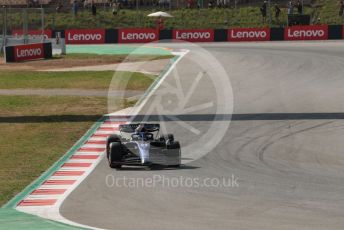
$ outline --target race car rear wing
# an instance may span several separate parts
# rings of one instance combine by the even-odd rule
[[[131,124],[127,124],[119,125],[119,128],[120,132],[129,133],[134,133],[136,129],[140,124],[141,123],[135,123]],[[144,124],[144,128],[149,132],[155,132],[160,130],[160,124]]]

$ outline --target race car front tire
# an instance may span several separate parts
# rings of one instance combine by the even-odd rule
[[[122,159],[122,152],[121,143],[117,142],[114,142],[110,144],[110,149],[108,158],[109,166],[112,168],[121,168],[122,165],[119,163]]]
[[[110,144],[114,142],[118,142],[121,143],[120,138],[118,135],[114,134],[110,135],[107,139],[106,148],[107,158],[109,158],[110,148]]]

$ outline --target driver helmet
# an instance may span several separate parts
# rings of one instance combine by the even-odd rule
[[[146,132],[146,128],[143,126],[146,126],[142,123],[140,124],[139,124],[137,128],[135,130],[136,133]]]

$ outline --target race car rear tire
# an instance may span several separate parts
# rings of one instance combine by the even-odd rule
[[[173,150],[171,149],[179,150],[179,154],[180,156],[180,151],[181,147],[179,142],[177,141],[173,141],[166,145],[167,149]],[[168,165],[168,167],[179,168],[180,166],[180,164],[175,164],[177,165]]]
[[[159,139],[161,140],[159,141],[168,141],[173,142],[174,140],[174,135],[172,134],[169,134],[165,135],[161,135]]]
[[[122,152],[121,143],[117,142],[113,142],[110,146],[110,149],[108,158],[109,166],[112,168],[121,168],[122,165],[119,163],[122,159]],[[114,163],[115,162],[117,163]]]
[[[177,141],[172,141],[174,142],[170,142],[166,147],[169,149],[180,149],[180,143]]]
[[[114,142],[118,142],[121,143],[120,138],[118,135],[114,134],[110,135],[107,139],[106,148],[107,155],[107,158],[109,158],[110,148],[110,144]]]

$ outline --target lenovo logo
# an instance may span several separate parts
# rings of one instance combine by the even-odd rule
[[[173,39],[188,41],[193,42],[213,42],[214,40],[214,34],[213,30],[198,30],[194,29],[196,30],[174,30],[173,33]]]
[[[100,34],[77,34],[71,35],[73,34],[68,34],[68,40],[71,41],[100,41],[102,39],[102,35]]]
[[[328,26],[324,26],[320,25],[321,26],[298,26],[286,28],[285,33],[285,40],[326,40],[328,37]]]
[[[199,39],[209,39],[211,36],[212,35],[208,32],[178,32],[177,30],[176,35],[176,39],[184,40]]]
[[[242,31],[234,32],[236,31],[231,31],[231,37],[234,38],[265,38],[267,37],[267,33],[264,31],[246,31],[240,32]]]
[[[40,44],[23,45],[15,46],[14,49],[14,57],[15,61],[22,61],[26,60],[39,59],[44,58],[44,45],[40,43]]]
[[[155,40],[156,38],[156,34],[154,33],[128,33],[122,32],[121,35],[121,39],[124,40]]]
[[[40,39],[44,38],[45,39],[49,39],[49,36],[47,34],[41,35],[33,35],[29,34],[27,35],[28,39]],[[16,38],[21,39],[25,36],[24,35],[16,34],[12,35]]]
[[[28,38],[31,39],[40,39],[45,38],[43,39],[48,39],[52,37],[52,31],[50,30],[45,30],[44,29],[43,34],[41,30],[28,30],[27,35]],[[23,38],[24,36],[23,30],[12,30],[12,35],[16,38]]]
[[[118,42],[121,43],[142,43],[155,41],[159,39],[159,34],[158,30],[152,29],[119,29],[119,33]]]
[[[231,41],[266,41],[270,40],[270,31],[269,29],[249,28],[242,28],[238,29],[230,29],[228,32],[228,40]]]
[[[105,30],[101,29],[81,30],[82,29],[78,30],[66,30],[66,43],[69,44],[100,44],[105,43]]]
[[[16,56],[18,58],[34,57],[39,56],[42,54],[42,49],[38,48],[34,49],[27,49],[21,50],[17,49]]]
[[[297,30],[293,31],[289,29],[288,30],[288,37],[292,38],[293,37],[299,38],[302,37],[321,37],[325,35],[325,31],[323,30]]]

